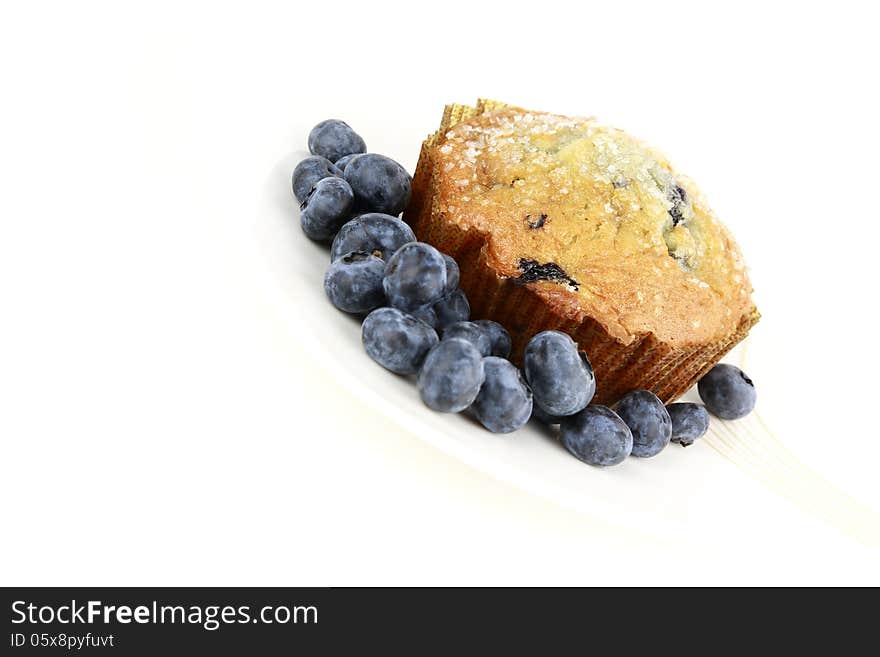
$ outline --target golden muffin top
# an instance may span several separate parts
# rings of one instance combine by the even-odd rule
[[[622,131],[600,125],[592,118],[573,118],[506,107],[468,118],[435,137],[433,151],[435,196],[432,211],[466,230],[477,230],[486,235],[486,259],[496,273],[527,285],[571,319],[595,318],[615,338],[625,343],[649,332],[664,342],[681,345],[710,341],[734,332],[742,317],[752,311],[751,288],[739,249],[727,229],[718,221],[695,184],[673,170],[663,156]]]

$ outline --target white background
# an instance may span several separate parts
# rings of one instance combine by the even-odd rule
[[[541,2],[354,3],[3,3],[0,20],[0,583],[117,585],[542,584],[880,583],[879,553],[808,509],[765,489],[769,506],[744,506],[732,539],[691,543],[701,518],[677,539],[534,496],[430,445],[351,393],[323,365],[308,331],[283,318],[316,311],[276,292],[261,245],[261,202],[277,165],[304,147],[309,127],[328,116],[346,119],[376,148],[414,169],[421,140],[436,127],[444,103],[487,97],[560,113],[591,114],[650,141],[699,182],[744,249],[764,318],[753,334],[755,367],[765,375],[759,407],[789,451],[863,506],[862,520],[873,527],[879,507],[877,397],[878,126],[876,20],[863,3],[736,3],[723,10],[710,3]],[[695,490],[709,508],[734,508],[740,494],[720,484]],[[788,524],[816,523],[808,541],[787,536]],[[280,246],[296,260],[301,241]]]

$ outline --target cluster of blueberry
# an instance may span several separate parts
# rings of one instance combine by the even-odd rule
[[[456,413],[468,410],[489,432],[508,433],[519,429],[532,417],[548,425],[559,424],[562,443],[570,453],[589,464],[605,466],[620,463],[628,456],[651,457],[672,441],[688,446],[707,432],[709,420],[707,410],[726,420],[746,416],[755,405],[755,387],[740,369],[730,365],[716,365],[699,383],[698,390],[705,405],[677,402],[666,406],[649,390],[630,391],[612,408],[591,403],[597,385],[590,361],[568,334],[548,330],[535,335],[525,348],[522,371],[508,360],[512,339],[502,325],[489,320],[470,321],[469,302],[459,286],[459,267],[453,258],[416,239],[412,229],[397,216],[409,201],[412,179],[400,165],[387,157],[366,153],[365,141],[342,121],[330,120],[317,124],[308,137],[311,156],[299,164],[293,173],[293,190],[301,205],[301,224],[306,235],[315,240],[330,241],[331,263],[324,277],[325,293],[334,306],[345,312],[363,316],[362,341],[368,356],[387,369],[400,375],[416,375],[417,388],[424,403],[435,411]]]
[[[579,351],[576,343],[566,334],[554,331],[545,331],[534,336],[526,347],[524,355],[524,370],[536,402],[533,414],[539,421],[549,425],[559,424],[561,442],[567,450],[581,460],[593,465],[607,466],[620,463],[628,456],[653,457],[673,441],[687,447],[707,432],[709,424],[708,410],[718,417],[731,420],[743,417],[753,409],[756,399],[754,386],[741,370],[731,365],[717,365],[699,382],[698,390],[706,406],[689,402],[673,403],[665,406],[657,396],[646,390],[633,390],[618,401],[613,410],[605,406],[590,403],[595,391],[595,379],[592,368],[584,353]]]
[[[458,288],[459,270],[454,260],[427,243],[412,241],[401,245],[387,261],[381,283],[388,306],[376,309],[366,316],[362,328],[362,338],[365,350],[377,363],[398,374],[417,374],[416,385],[424,403],[435,411],[457,413],[467,409],[490,431],[498,433],[512,432],[524,425],[532,416],[533,394],[518,368],[507,360],[511,347],[511,337],[500,324],[489,320],[469,321],[470,310],[466,295]]]
[[[337,120],[326,120],[314,127],[309,135],[308,144],[312,155],[298,164],[294,171],[292,182],[294,195],[301,203],[301,227],[309,238],[319,241],[330,241],[344,224],[355,215],[367,212],[376,212],[395,216],[400,214],[409,202],[412,179],[402,166],[390,158],[374,153],[366,153],[365,141],[345,123]]]

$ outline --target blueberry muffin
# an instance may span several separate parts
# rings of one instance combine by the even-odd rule
[[[479,101],[476,107],[446,106],[440,130],[424,142],[413,184],[412,198],[404,217],[419,238],[456,258],[461,268],[460,284],[469,297],[473,316],[503,323],[513,337],[512,360],[520,362],[527,339],[542,330],[555,329],[569,333],[588,354],[597,375],[596,403],[610,404],[634,388],[650,390],[666,403],[685,392],[746,334],[759,318],[741,254],[729,231],[716,218],[697,186],[672,168],[665,157],[622,131],[599,124],[592,118],[573,118],[512,107],[492,101]]]

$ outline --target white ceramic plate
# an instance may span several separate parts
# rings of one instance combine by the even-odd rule
[[[877,516],[801,464],[775,436],[760,408],[774,397],[773,377],[763,377],[762,359],[772,348],[774,337],[768,330],[758,331],[724,360],[739,365],[762,383],[757,411],[742,421],[726,422],[713,418],[709,434],[687,450],[673,444],[653,459],[630,458],[621,466],[605,469],[586,466],[569,455],[557,442],[554,431],[532,423],[512,435],[493,435],[465,416],[433,413],[421,403],[412,380],[389,373],[370,360],[362,351],[358,321],[335,310],[323,295],[322,277],[328,263],[327,249],[306,239],[298,226],[298,208],[289,188],[290,171],[307,153],[298,152],[278,163],[268,178],[257,221],[257,240],[282,305],[286,308],[291,332],[308,331],[309,343],[321,351],[318,361],[328,368],[344,393],[356,396],[418,440],[422,440],[488,474],[560,505],[655,535],[688,537],[695,541],[736,541],[746,526],[750,537],[761,531],[778,535],[780,518],[785,518],[785,534],[790,537],[832,530],[832,534],[876,545],[880,534]],[[697,399],[692,391],[686,398]]]

